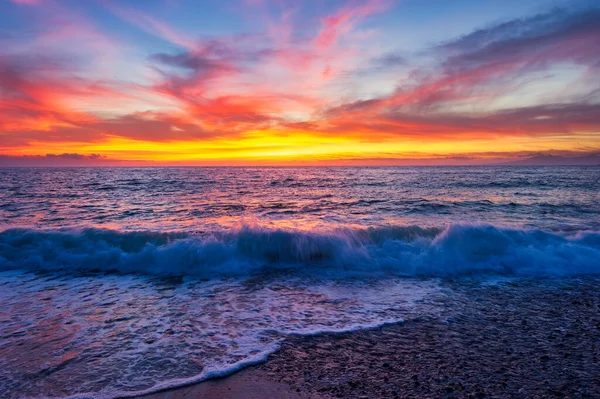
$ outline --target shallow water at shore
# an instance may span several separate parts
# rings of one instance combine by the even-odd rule
[[[10,397],[77,396],[112,397],[133,395],[230,373],[244,366],[262,361],[277,348],[287,336],[349,331],[397,322],[425,311],[429,306],[418,304],[439,291],[435,282],[397,280],[333,282],[329,280],[285,279],[224,280],[176,282],[139,276],[117,276],[71,277],[0,272],[0,300],[4,307],[0,315],[0,366],[2,377],[0,390]]]

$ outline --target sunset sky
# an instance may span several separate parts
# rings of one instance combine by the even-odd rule
[[[582,155],[600,152],[600,12],[597,1],[519,0],[197,0],[0,0],[0,162],[110,164],[218,165],[322,163],[343,164],[416,163],[423,161],[457,163],[521,158],[535,154]]]

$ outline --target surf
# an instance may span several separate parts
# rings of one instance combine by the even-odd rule
[[[507,228],[498,226],[457,223],[440,228],[427,228],[416,226],[395,226],[357,229],[345,228],[309,231],[271,228],[249,225],[212,232],[176,232],[122,231],[92,228],[43,230],[31,229],[9,229],[0,233],[0,269],[21,269],[29,271],[133,273],[163,276],[189,276],[203,278],[215,278],[249,276],[270,271],[293,273],[317,273],[334,278],[350,276],[439,277],[486,273],[521,276],[561,276],[600,273],[600,233],[591,231],[561,232]]]

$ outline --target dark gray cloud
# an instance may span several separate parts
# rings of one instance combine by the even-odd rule
[[[371,62],[375,67],[384,68],[391,68],[399,66],[404,66],[409,64],[409,60],[405,56],[398,53],[388,53],[381,56],[374,58]]]
[[[65,153],[61,154],[46,154],[46,158],[52,159],[73,160],[93,160],[106,159],[106,157],[99,154],[81,155],[83,154],[73,153]]]
[[[186,53],[170,54],[160,53],[152,55],[150,59],[164,65],[180,68],[202,73],[207,73],[215,69],[221,68],[225,65],[221,61],[204,56],[199,55],[195,55],[185,52]]]
[[[516,19],[475,31],[456,40],[445,43],[435,49],[447,57],[443,63],[446,68],[454,69],[461,68],[472,68],[482,64],[516,62],[520,61],[528,68],[543,68],[551,63],[568,61],[589,66],[597,66],[600,59],[600,8],[589,8],[583,10],[571,11],[563,9],[557,9],[528,18]]]
[[[50,154],[34,156],[14,156],[0,155],[0,166],[5,167],[12,167],[31,166],[42,167],[65,166],[98,166],[121,165],[125,165],[129,162],[110,159],[100,154],[93,154],[87,155],[75,153],[65,153],[61,154]]]

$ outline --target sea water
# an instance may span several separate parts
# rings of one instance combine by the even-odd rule
[[[600,167],[459,167],[335,168],[116,168],[0,169],[0,392],[7,397],[112,397],[131,396],[227,374],[265,359],[291,334],[307,335],[369,328],[426,314],[436,315],[435,296],[448,295],[439,285],[444,278],[464,276],[553,277],[600,273]]]

